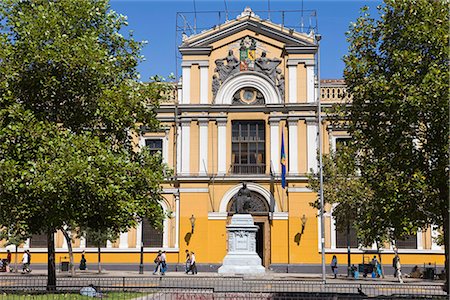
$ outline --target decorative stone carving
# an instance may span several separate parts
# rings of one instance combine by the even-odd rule
[[[258,72],[264,74],[271,80],[273,84],[279,91],[284,101],[285,83],[284,75],[280,74],[283,72],[278,67],[282,61],[276,57],[268,59],[266,51],[262,52],[261,57],[256,58],[257,42],[254,38],[248,36],[239,41],[239,61],[234,55],[233,50],[229,50],[227,57],[215,60],[216,67],[214,70],[215,73],[212,79],[212,87],[213,97],[215,98],[222,84],[231,76],[241,71],[244,72]],[[248,101],[242,101],[242,97],[240,95],[234,94],[233,104],[250,104]],[[263,97],[259,97],[257,102],[251,104],[264,104],[265,102]]]
[[[261,57],[255,60],[255,71],[258,71],[263,73],[269,77],[275,84],[276,82],[277,67],[280,63],[281,65],[281,60],[277,58],[270,59],[265,56],[267,55],[265,51],[263,51]]]
[[[221,84],[220,85],[220,81],[218,77],[216,76],[218,75],[213,75],[212,86],[213,98],[215,98],[219,89]]]

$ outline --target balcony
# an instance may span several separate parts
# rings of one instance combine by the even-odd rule
[[[265,164],[232,164],[231,167],[231,173],[234,174],[265,174],[266,166]]]

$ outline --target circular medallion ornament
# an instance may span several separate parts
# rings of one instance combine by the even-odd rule
[[[251,104],[255,102],[257,96],[257,92],[255,89],[247,88],[243,88],[240,92],[240,100],[245,103],[247,104]]]

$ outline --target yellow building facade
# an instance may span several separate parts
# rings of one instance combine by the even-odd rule
[[[174,177],[163,186],[164,201],[160,203],[167,215],[163,232],[156,231],[144,223],[126,233],[122,233],[119,240],[107,243],[102,250],[103,263],[133,265],[139,264],[140,246],[144,242],[144,260],[147,264],[152,262],[156,252],[161,249],[166,251],[169,264],[182,265],[185,259],[185,250],[195,251],[200,270],[216,271],[227,252],[227,239],[226,226],[232,217],[234,197],[245,181],[251,191],[253,203],[247,209],[260,229],[257,235],[257,250],[265,267],[278,271],[301,272],[320,271],[321,255],[320,219],[317,211],[309,204],[315,201],[317,194],[308,189],[308,173],[318,171],[317,151],[320,143],[325,154],[349,137],[345,130],[333,128],[323,114],[322,143],[318,141],[317,113],[319,96],[324,107],[349,99],[344,84],[341,80],[326,80],[319,83],[317,79],[317,63],[318,42],[313,34],[300,33],[262,19],[247,9],[235,19],[198,34],[184,38],[180,46],[182,75],[177,86],[176,96],[161,104],[158,114],[162,129],[157,132],[143,132],[136,139],[137,144],[161,152],[164,162],[174,170]],[[430,229],[400,243],[399,250],[403,264],[412,265],[431,262],[444,265],[443,248],[435,243],[433,238],[437,233]],[[336,254],[341,265],[347,261],[346,235],[336,230],[331,207],[327,207],[325,214],[325,249],[327,265]],[[89,245],[89,241],[83,238],[74,242],[75,261],[79,261],[82,251],[86,252],[88,262],[96,262],[96,248]],[[39,247],[39,237],[34,237],[24,245],[23,249],[32,247],[33,261],[43,263],[47,260],[46,249]],[[352,235],[351,248],[353,264],[362,263],[363,252]],[[67,254],[67,246],[61,233],[57,233],[57,261]],[[286,188],[281,186],[281,147],[284,143],[286,157]],[[392,262],[393,251],[386,245],[384,260]]]

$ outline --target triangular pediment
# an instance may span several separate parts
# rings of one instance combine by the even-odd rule
[[[263,20],[254,15],[250,14],[248,15],[242,15],[235,19],[227,22],[219,26],[214,27],[201,33],[193,35],[189,37],[185,37],[180,48],[181,52],[189,52],[195,49],[202,49],[206,51],[218,43],[233,40],[233,36],[238,35],[245,31],[251,32],[258,36],[272,40],[277,43],[282,44],[285,49],[295,49],[304,53],[314,53],[317,49],[313,34],[308,34],[297,32],[293,30],[271,22],[267,20]]]

